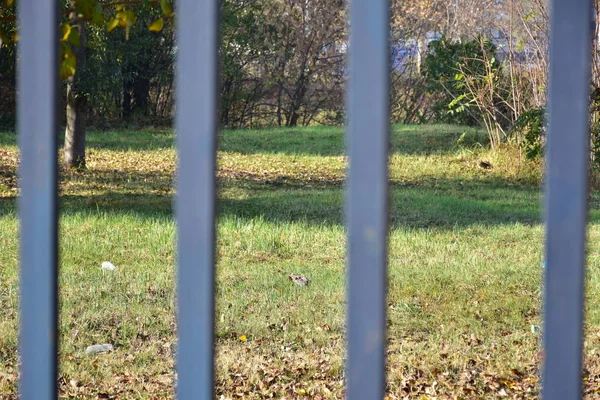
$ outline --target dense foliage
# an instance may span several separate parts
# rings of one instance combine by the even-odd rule
[[[446,122],[485,127],[494,148],[515,138],[528,157],[535,157],[543,152],[543,123],[540,112],[546,105],[547,52],[549,27],[547,4],[541,0],[459,0],[455,2],[392,0],[391,5],[391,116],[394,123]],[[344,90],[347,73],[345,66],[347,47],[347,4],[338,0],[223,0],[221,4],[220,89],[220,124],[226,128],[311,125],[340,125],[344,123]],[[171,125],[174,112],[174,82],[176,56],[175,25],[177,6],[170,0],[132,0],[117,2],[102,0],[58,0],[61,5],[60,39],[61,76],[65,81],[65,98],[69,88],[87,101],[76,110],[86,113],[87,123],[100,128],[115,126]],[[18,1],[4,0],[0,4],[0,125],[13,127],[15,118],[16,31],[15,10]],[[600,55],[594,51],[592,88],[600,88]],[[591,106],[591,123],[600,126],[597,107]]]
[[[444,37],[439,40],[434,41],[429,45],[430,53],[425,57],[423,65],[423,73],[425,77],[428,91],[432,96],[432,106],[436,120],[467,125],[475,125],[478,121],[477,116],[470,110],[474,105],[472,100],[464,83],[465,76],[464,71],[470,75],[483,77],[487,75],[485,60],[490,60],[490,67],[497,72],[499,68],[499,63],[496,58],[496,48],[490,41],[478,39],[465,42],[452,41]]]

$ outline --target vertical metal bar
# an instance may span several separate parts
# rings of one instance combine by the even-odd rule
[[[348,399],[383,399],[385,383],[386,303],[386,282],[388,214],[389,80],[389,6],[387,0],[352,0],[350,7],[349,85],[347,102],[349,119],[349,131],[348,142],[350,165],[349,173],[346,216],[348,227],[348,260],[349,268],[347,389]]]
[[[590,0],[553,0],[552,6],[550,66],[549,133],[547,156],[546,212],[547,216],[546,248],[547,266],[545,292],[545,316],[544,339],[545,353],[543,373],[543,398],[547,400],[559,400],[580,399],[582,395],[581,381],[582,359],[582,333],[584,298],[585,241],[587,218],[587,188],[589,148],[589,113],[590,71],[592,6]]]
[[[218,0],[180,0],[177,7],[178,23],[178,35],[177,116],[176,121],[179,158],[176,207],[178,230],[178,330],[179,336],[177,366],[178,375],[177,392],[179,399],[213,400],[214,350],[214,300],[216,168],[217,110],[218,53]]]
[[[54,0],[19,0],[18,5],[19,37],[18,84],[18,128],[21,157],[19,210],[21,239],[20,246],[21,274],[20,282],[21,304],[21,324],[19,348],[21,360],[20,397],[24,400],[56,399],[57,395],[57,222],[57,150],[58,28],[58,2]]]

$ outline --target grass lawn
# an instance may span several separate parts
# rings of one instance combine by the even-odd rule
[[[442,399],[535,398],[539,389],[540,336],[530,328],[540,324],[540,294],[543,229],[541,221],[540,165],[525,161],[507,149],[493,154],[486,149],[484,135],[474,129],[440,126],[394,126],[390,161],[391,205],[388,312],[388,398]],[[217,398],[284,398],[343,399],[345,288],[345,240],[343,224],[343,184],[345,165],[343,131],[337,127],[224,132],[220,137],[217,299]],[[63,398],[173,398],[173,354],[176,337],[174,284],[175,280],[175,228],[171,213],[175,159],[172,132],[160,131],[93,132],[89,137],[88,170],[63,172],[61,180],[60,343],[60,391]],[[15,207],[17,154],[14,133],[0,133],[0,309],[0,398],[16,398],[18,299],[18,226]],[[595,193],[591,199],[586,329],[586,397],[600,397],[600,249],[600,197]],[[85,347],[99,343],[112,343],[115,351],[86,357]],[[291,273],[303,274],[312,281],[308,287],[297,287],[286,277]],[[108,259],[118,267],[114,272],[101,271],[100,264]],[[480,161],[490,161],[492,168],[481,168]]]

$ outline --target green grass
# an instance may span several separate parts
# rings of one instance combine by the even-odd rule
[[[480,131],[458,127],[434,125],[393,127],[390,162],[391,210],[388,311],[388,391],[391,398],[500,398],[506,393],[515,399],[537,396],[540,339],[530,328],[540,323],[540,291],[543,232],[541,223],[540,164],[523,160],[510,148],[491,154]],[[345,235],[343,225],[344,138],[339,127],[225,132],[220,136],[217,298],[217,393],[224,398],[343,398],[345,287]],[[175,156],[171,131],[131,132],[92,132],[87,171],[64,171],[61,183],[60,276],[61,317],[60,390],[65,397],[172,398],[175,332],[175,226],[171,215]],[[15,175],[17,159],[14,133],[0,133],[0,306],[4,311],[0,316],[0,398],[15,397],[17,356],[18,258]],[[588,276],[586,388],[589,398],[595,398],[599,378],[600,304],[598,270],[600,260],[599,197],[592,195]],[[97,343],[113,343],[115,352],[91,357],[83,355],[86,346]],[[303,274],[311,280],[309,287],[297,287],[286,277],[291,273]],[[100,264],[107,259],[118,266],[114,273],[101,272]],[[490,161],[492,169],[480,168],[480,161]]]

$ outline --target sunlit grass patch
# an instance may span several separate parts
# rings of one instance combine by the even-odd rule
[[[540,324],[540,295],[543,229],[541,222],[540,164],[521,159],[512,148],[490,152],[480,131],[450,126],[410,126],[393,128],[390,161],[390,234],[388,306],[388,391],[391,398],[494,398],[508,395],[517,398],[535,398],[538,389],[539,335],[531,330]],[[252,131],[226,131],[220,136],[219,169],[219,209],[217,255],[217,394],[225,398],[342,398],[345,324],[345,237],[343,208],[346,162],[342,129],[325,127]],[[61,171],[60,279],[61,311],[60,393],[66,397],[159,398],[173,396],[176,337],[175,297],[176,231],[172,213],[176,159],[171,131],[140,132],[92,132],[89,142],[87,171]],[[13,133],[0,133],[0,338],[0,398],[14,398],[16,390],[18,290],[16,186],[17,151]],[[600,374],[597,352],[600,327],[598,267],[600,236],[597,194],[592,196],[589,256],[587,331],[587,391],[595,391]],[[86,357],[85,347],[98,343],[112,343],[114,352]],[[287,278],[291,273],[306,276],[311,284],[300,288]],[[116,271],[101,271],[103,260],[117,265]]]

